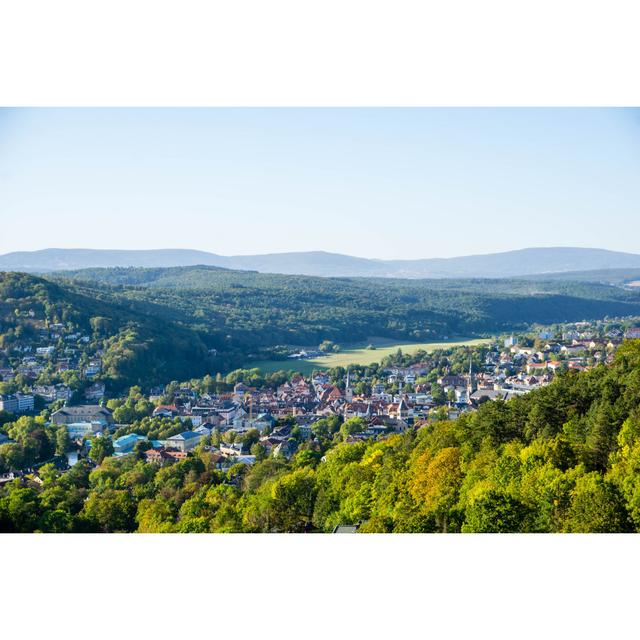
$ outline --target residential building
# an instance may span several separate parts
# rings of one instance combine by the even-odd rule
[[[4,411],[9,413],[20,414],[32,412],[34,409],[34,396],[31,394],[16,393],[15,395],[0,395],[0,411]]]
[[[18,413],[26,413],[34,411],[34,398],[33,394],[24,394],[17,392],[16,396],[18,403]]]
[[[114,455],[118,457],[132,453],[135,445],[139,441],[145,441],[147,437],[135,434],[129,434],[116,439],[113,443],[114,449]]]
[[[162,449],[158,450],[154,449],[150,449],[144,453],[146,462],[150,463],[154,463],[162,465],[186,459],[188,453],[181,451],[174,451]]]
[[[110,425],[114,423],[112,412],[107,408],[96,405],[80,405],[78,406],[66,406],[57,411],[52,414],[51,419],[54,424],[68,424],[82,422],[98,422],[104,425]]]
[[[105,394],[105,387],[104,383],[97,382],[85,389],[84,395],[87,401],[99,401],[103,399]]]
[[[9,413],[17,413],[18,407],[18,403],[17,398],[13,395],[0,395],[0,410]]]
[[[199,443],[202,438],[202,435],[196,432],[190,431],[185,431],[166,439],[166,444],[167,448],[173,448],[183,452],[187,452],[194,448]]]
[[[66,426],[67,432],[71,440],[76,440],[102,433],[105,425],[100,422],[73,422],[71,423],[66,423]],[[65,424],[65,423],[58,423],[61,424]]]

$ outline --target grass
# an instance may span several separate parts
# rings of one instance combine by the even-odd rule
[[[323,370],[338,366],[345,367],[352,364],[367,365],[380,362],[384,357],[393,354],[400,348],[407,354],[411,354],[421,350],[429,352],[440,349],[461,346],[472,346],[490,343],[491,339],[477,339],[457,338],[436,342],[399,342],[379,338],[370,340],[367,344],[375,345],[376,349],[367,349],[365,345],[354,345],[344,348],[339,352],[323,357],[295,360],[268,360],[247,362],[243,367],[248,368],[258,368],[264,373],[270,373],[281,370],[298,372],[307,375],[316,370]]]

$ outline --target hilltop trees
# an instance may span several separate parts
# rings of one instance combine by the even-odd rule
[[[575,487],[572,492],[572,499],[566,523],[566,531],[586,533],[613,533],[631,531],[628,514],[622,499],[615,486],[596,472],[591,472],[577,479]]]
[[[455,447],[447,447],[439,451],[432,457],[429,451],[424,453],[414,461],[409,485],[411,494],[427,516],[433,515],[440,531],[444,533],[448,532],[448,523],[454,512],[463,476],[461,468],[461,457],[459,449]]]

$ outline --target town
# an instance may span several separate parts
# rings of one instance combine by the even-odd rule
[[[243,370],[183,383],[174,382],[142,393],[141,387],[132,387],[126,395],[108,397],[108,381],[102,381],[100,350],[81,349],[92,339],[69,331],[61,324],[50,324],[30,341],[2,350],[0,413],[4,427],[0,430],[0,481],[8,482],[52,461],[64,471],[83,457],[95,465],[110,455],[117,457],[134,454],[148,462],[163,465],[184,459],[198,446],[212,452],[217,470],[227,470],[237,463],[250,465],[268,456],[290,458],[303,442],[314,442],[322,433],[347,442],[383,438],[390,434],[419,428],[435,420],[452,420],[488,401],[505,401],[546,385],[561,371],[582,371],[611,361],[619,344],[625,339],[640,337],[635,318],[541,326],[517,335],[503,335],[480,347],[456,347],[428,353],[403,354],[401,350],[378,364],[316,371],[309,376],[284,371],[264,377],[259,370]],[[12,423],[21,416],[35,416],[38,423],[59,432],[54,453],[44,445],[40,453],[10,437]]]

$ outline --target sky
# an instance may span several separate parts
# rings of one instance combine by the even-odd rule
[[[640,253],[640,109],[373,108],[263,109],[182,108],[38,109],[0,109],[0,253],[56,247],[121,249],[192,248],[225,255],[320,250],[381,259],[412,259],[488,253],[534,246],[583,246]]]

